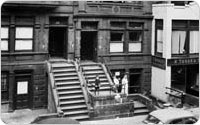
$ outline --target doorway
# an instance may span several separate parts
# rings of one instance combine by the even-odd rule
[[[81,33],[81,51],[80,49],[81,53],[81,60],[97,61],[97,32],[95,31],[84,31],[82,32]]]
[[[32,108],[32,89],[31,78],[31,74],[17,74],[15,78],[14,96],[14,109],[21,109],[28,108]]]
[[[66,35],[67,35],[66,31],[66,27],[50,27],[49,32],[49,53],[51,57],[65,57],[66,55],[65,53],[67,48],[66,45],[67,41],[66,43],[66,37],[67,39]]]
[[[130,69],[129,82],[129,94],[138,93],[141,91],[141,69]]]

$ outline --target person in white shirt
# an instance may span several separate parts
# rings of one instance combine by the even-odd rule
[[[127,74],[125,74],[122,80],[122,92],[121,90],[122,94],[124,94],[128,95],[128,83]]]

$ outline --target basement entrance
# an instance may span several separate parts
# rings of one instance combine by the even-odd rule
[[[67,38],[66,35],[67,35],[66,31],[66,27],[50,27],[49,32],[49,53],[51,57],[65,57],[66,53],[65,55],[66,50],[67,46],[66,48],[66,42],[67,44],[66,39]]]
[[[81,55],[81,60],[84,60],[97,61],[97,32],[95,31],[85,31],[81,32],[81,51],[80,49]]]

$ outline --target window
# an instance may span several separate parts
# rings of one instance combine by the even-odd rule
[[[199,53],[199,31],[198,26],[199,28],[199,22],[197,21],[185,21],[173,20],[172,25],[172,54],[177,55],[178,53],[178,55],[182,54],[183,55],[188,54],[192,54]]]
[[[15,50],[17,51],[21,51],[26,50],[24,51],[28,50],[32,50],[33,46],[33,28],[31,27],[16,27],[16,31],[15,36],[16,37],[15,42]]]
[[[8,101],[8,91],[9,93],[8,88],[8,73],[6,72],[2,72],[1,75],[1,97],[2,101]]]
[[[128,49],[129,47],[128,51],[131,52],[141,52],[141,48],[142,38],[142,31],[132,31],[130,32],[129,33],[129,42]]]
[[[155,55],[160,56],[162,56],[163,50],[163,20],[156,20],[155,23],[156,23],[155,32]]]
[[[143,29],[143,23],[135,22],[130,22],[128,26],[129,26],[130,31],[128,33],[128,37],[129,35],[128,40],[128,52],[141,52],[142,50],[142,45]]]
[[[1,30],[1,50],[4,51],[8,51],[9,47],[8,45],[9,37],[9,28],[7,27],[2,27]]]
[[[123,46],[124,42],[123,44],[124,40],[124,33],[122,32],[111,32],[111,33],[110,37],[111,35],[110,40],[111,38],[110,43],[110,52],[123,52],[124,51]]]

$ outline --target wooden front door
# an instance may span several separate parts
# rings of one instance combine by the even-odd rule
[[[31,103],[32,97],[32,96],[31,92],[32,94],[31,87],[32,89],[31,84],[31,76],[29,75],[25,75],[27,76],[16,76],[15,83],[14,91],[15,89],[14,98],[14,109],[30,108],[31,108],[32,102]]]

